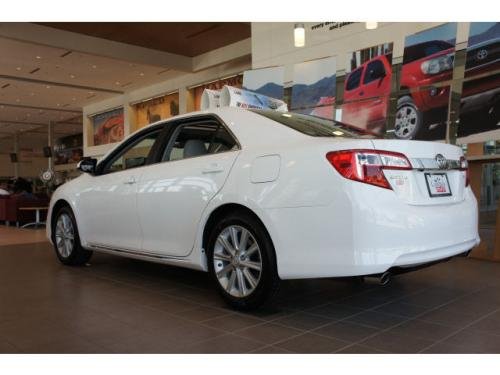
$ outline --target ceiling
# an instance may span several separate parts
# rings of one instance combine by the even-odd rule
[[[47,124],[53,121],[56,137],[82,132],[82,107],[129,91],[184,74],[175,68],[174,62],[188,57],[175,57],[181,55],[191,57],[250,37],[250,24],[242,23],[58,23],[33,24],[0,23],[0,50],[2,54],[0,61],[0,139],[11,138],[15,132],[34,134],[46,138]],[[109,44],[117,42],[128,44],[124,45]],[[167,61],[173,61],[172,66],[168,66]]]
[[[110,40],[191,57],[249,38],[251,34],[251,23],[193,22],[175,22],[163,23],[153,22],[147,23],[143,22],[131,23],[122,22],[110,23],[72,23],[42,23],[42,25]]]

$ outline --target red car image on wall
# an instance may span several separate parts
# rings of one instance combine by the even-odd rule
[[[401,75],[401,89],[406,91],[398,99],[395,128],[395,137],[403,139],[423,138],[429,124],[437,111],[445,109],[448,103],[449,93],[448,87],[419,90],[420,86],[429,86],[442,81],[451,79],[454,59],[454,45],[438,39],[408,46],[405,51]],[[345,82],[344,93],[344,104],[342,110],[342,121],[364,127],[368,130],[379,133],[383,132],[387,111],[392,77],[391,54],[378,56],[366,62],[350,73]]]

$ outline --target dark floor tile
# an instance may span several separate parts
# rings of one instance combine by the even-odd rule
[[[409,304],[397,301],[393,302],[381,306],[375,309],[376,311],[389,314],[402,316],[412,318],[424,313],[431,309],[426,307],[415,305]]]
[[[216,318],[221,317],[232,314],[229,310],[224,310],[210,307],[206,307],[202,306],[203,307],[197,307],[191,310],[188,310],[174,314],[178,316],[191,321],[200,322],[207,321]]]
[[[452,346],[460,347],[464,348],[472,353],[483,353],[500,354],[500,336],[488,334],[487,333],[475,331],[469,328],[467,328],[459,332],[443,341],[443,344],[448,344]]]
[[[304,312],[300,312],[272,321],[275,323],[302,330],[312,330],[332,322],[332,320],[318,315],[311,314]]]
[[[90,354],[111,353],[111,349],[99,345],[77,336],[55,341],[46,344],[40,343],[35,343],[23,348],[22,352],[26,354]]]
[[[227,334],[222,336],[196,343],[180,348],[179,353],[204,354],[233,354],[248,353],[264,346],[265,345],[260,342],[231,334]]]
[[[471,323],[477,319],[473,316],[454,310],[450,309],[445,306],[445,307],[440,308],[430,311],[419,316],[418,319],[421,320],[444,325],[452,327],[460,328]]]
[[[471,348],[466,346],[460,347],[462,346],[455,346],[448,343],[443,342],[439,342],[435,344],[422,351],[421,353],[426,354],[483,354],[482,352]]]
[[[330,303],[330,304],[307,310],[307,312],[313,314],[325,317],[334,320],[338,320],[343,319],[361,312],[364,310],[350,306],[340,304],[336,304]]]
[[[236,332],[237,335],[254,340],[262,342],[266,344],[273,344],[279,341],[281,341],[296,335],[301,334],[302,331],[272,323],[264,323],[264,324],[257,326],[252,327],[237,331]]]
[[[267,345],[269,346],[264,346],[264,347],[251,352],[251,354],[295,354],[285,349],[277,347],[272,345]]]
[[[312,332],[327,336],[346,341],[350,343],[358,341],[370,336],[380,331],[377,329],[348,322],[344,321],[332,323],[325,326],[317,329]]]
[[[358,344],[354,344],[344,348],[336,352],[336,353],[341,354],[385,354],[385,352],[384,351]]]
[[[262,324],[265,322],[264,320],[255,318],[250,316],[246,316],[241,314],[231,314],[213,319],[208,320],[203,322],[203,325],[220,330],[232,332],[238,330],[253,326]]]
[[[417,353],[431,345],[434,341],[408,336],[402,336],[387,332],[383,332],[375,336],[361,342],[359,344],[389,353],[395,353],[399,354],[408,353]]]
[[[0,354],[15,354],[20,353],[20,350],[16,347],[10,343],[1,339],[0,340]]]
[[[285,349],[291,352],[303,354],[315,354],[332,353],[348,345],[349,343],[338,339],[325,337],[312,333],[306,333],[278,343],[275,346]]]
[[[354,323],[375,328],[380,329],[386,329],[401,323],[409,318],[397,315],[387,314],[375,311],[369,310],[353,316],[345,320],[348,322]]]
[[[388,332],[398,335],[416,337],[433,341],[436,341],[444,338],[457,331],[457,329],[452,327],[447,326],[428,322],[419,320],[412,320],[401,324],[396,327],[390,329]]]
[[[489,333],[490,334],[500,335],[500,311],[496,312],[496,313],[486,316],[470,326],[469,329],[471,330]]]

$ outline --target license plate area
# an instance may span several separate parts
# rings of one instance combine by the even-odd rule
[[[428,191],[430,197],[437,197],[450,196],[452,195],[448,179],[446,173],[425,173],[425,178]]]

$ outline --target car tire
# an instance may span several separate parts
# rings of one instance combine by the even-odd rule
[[[209,236],[207,249],[208,267],[213,280],[224,300],[232,307],[239,310],[251,310],[271,302],[279,287],[280,281],[277,271],[275,251],[270,236],[261,222],[255,216],[243,211],[237,211],[221,219],[212,229]],[[232,255],[228,247],[235,251]]]
[[[78,266],[86,264],[90,259],[93,252],[85,249],[81,245],[79,234],[74,214],[70,207],[66,206],[62,206],[56,213],[52,228],[52,239],[57,257],[63,265]]]
[[[411,96],[404,96],[398,99],[394,130],[396,138],[408,140],[415,139],[423,139],[426,131],[424,123],[423,114],[416,106]]]

